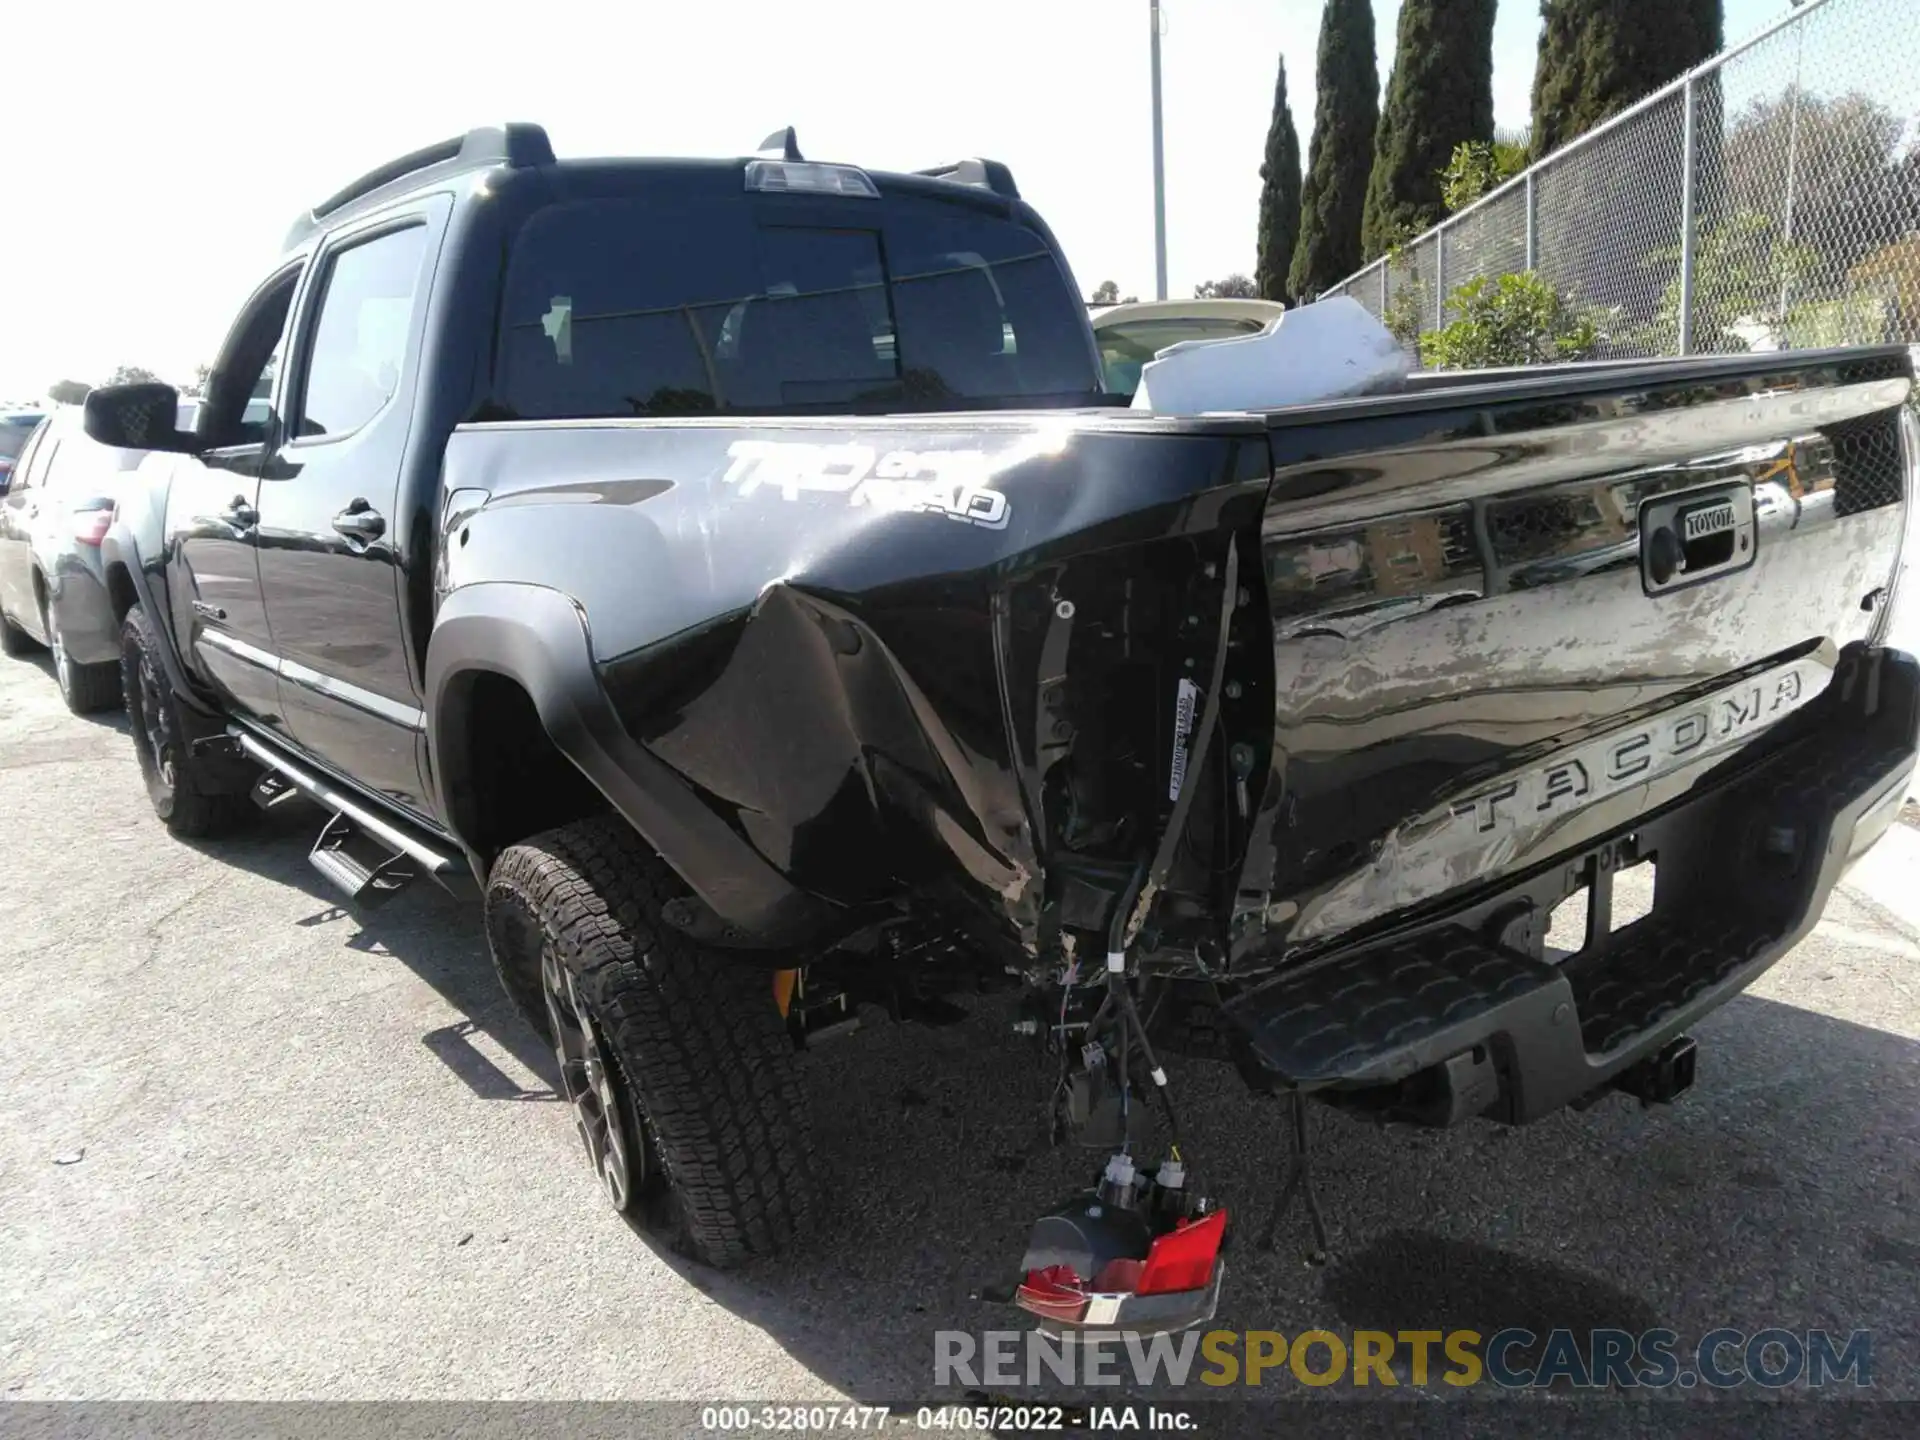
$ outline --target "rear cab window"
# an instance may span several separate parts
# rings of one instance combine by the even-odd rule
[[[1102,387],[1082,308],[1060,261],[1041,233],[1005,215],[916,193],[832,203],[709,193],[664,200],[620,197],[558,203],[536,211],[519,232],[510,256],[499,343],[494,414],[523,418],[870,412],[1096,403]]]

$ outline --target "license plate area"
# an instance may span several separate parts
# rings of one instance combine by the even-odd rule
[[[1639,508],[1639,527],[1642,577],[1647,594],[1657,594],[1680,589],[1747,568],[1756,558],[1757,546],[1751,485],[1743,482],[1650,499]]]

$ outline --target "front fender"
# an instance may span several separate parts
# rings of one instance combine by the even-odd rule
[[[706,804],[686,781],[625,732],[594,667],[586,620],[570,597],[548,587],[500,581],[457,588],[442,602],[429,643],[425,676],[430,757],[437,812],[466,843],[473,834],[471,793],[487,777],[470,774],[468,718],[453,685],[463,673],[492,672],[517,682],[530,698],[549,738],[724,923],[762,945],[798,944],[833,919],[834,907],[792,885]]]
[[[101,542],[102,573],[106,577],[109,596],[113,601],[116,618],[124,619],[127,607],[115,579],[123,574],[135,603],[145,610],[158,643],[159,656],[170,687],[179,701],[208,720],[218,720],[219,712],[192,683],[180,654],[172,626],[172,618],[164,601],[164,574],[148,571],[139,533],[134,523],[122,517],[115,522]],[[157,530],[153,538],[156,551],[159,545]]]

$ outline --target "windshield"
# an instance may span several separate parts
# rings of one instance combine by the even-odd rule
[[[1264,328],[1262,323],[1251,319],[1218,317],[1194,318],[1169,318],[1137,320],[1095,330],[1108,390],[1116,395],[1130,395],[1137,391],[1141,369],[1160,351],[1179,343],[1196,340],[1216,340],[1257,333]]]
[[[962,408],[1012,402],[1089,403],[1100,389],[1080,305],[1053,251],[1039,234],[1011,221],[956,205],[892,200],[851,214],[873,228],[768,223],[746,197],[662,203],[622,199],[573,203],[540,210],[522,230],[510,259],[497,391],[499,409],[526,418]]]

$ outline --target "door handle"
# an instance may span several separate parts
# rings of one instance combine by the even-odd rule
[[[357,541],[364,545],[372,542],[385,533],[386,521],[364,498],[357,498],[331,520],[333,528],[351,542]]]
[[[251,528],[257,524],[259,518],[257,510],[247,503],[244,497],[236,496],[226,509],[217,516],[225,524],[237,530],[243,530]]]

